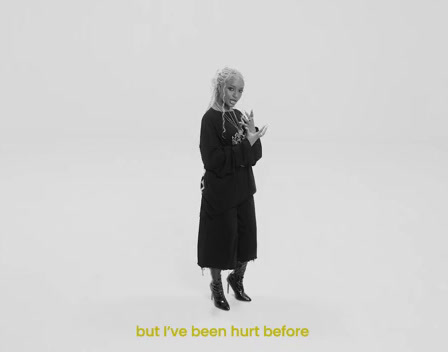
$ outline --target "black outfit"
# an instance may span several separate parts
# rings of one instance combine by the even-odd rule
[[[225,130],[223,134],[223,123],[222,112],[210,108],[204,115],[201,122],[200,151],[205,170],[201,183],[202,193],[197,251],[198,257],[198,265],[202,268],[206,267],[222,269],[223,270],[236,268],[238,262],[244,262],[257,259],[257,232],[254,199],[253,194],[257,192],[252,168],[262,156],[262,148],[260,138],[251,146],[246,137],[246,131],[242,134],[230,123],[225,119]],[[237,119],[241,121],[241,112],[234,109]],[[233,112],[226,112],[226,116],[231,116]]]

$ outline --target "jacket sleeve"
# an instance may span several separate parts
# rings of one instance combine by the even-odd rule
[[[237,167],[245,166],[245,167],[254,165],[261,155],[261,142],[257,148],[255,145],[260,142],[258,140],[252,147],[247,139],[245,139],[239,144],[231,146],[226,146],[222,144],[222,141],[217,127],[210,118],[204,117],[201,122],[200,145],[200,150],[203,163],[205,169],[214,172],[219,178],[233,173]]]

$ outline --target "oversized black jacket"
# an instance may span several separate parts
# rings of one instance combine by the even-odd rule
[[[223,128],[222,112],[210,108],[204,115],[201,122],[200,145],[200,151],[205,171],[201,181],[203,201],[206,201],[210,212],[219,213],[236,206],[256,192],[256,186],[252,168],[262,156],[262,148],[260,138],[251,146],[246,137],[246,130],[243,135],[239,135],[237,129],[225,119],[225,126],[226,132],[222,136]],[[240,122],[242,113],[234,108],[235,114]],[[228,117],[232,112],[225,112]]]

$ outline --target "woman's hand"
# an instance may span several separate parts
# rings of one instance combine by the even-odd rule
[[[248,128],[247,132],[246,137],[252,146],[254,143],[266,133],[268,127],[269,126],[265,125],[260,130],[256,132],[251,132]]]
[[[256,132],[254,120],[253,110],[251,110],[250,116],[245,110],[244,115],[242,115],[243,126],[245,126],[248,130],[252,132]]]
[[[266,125],[264,126],[257,132],[255,127],[253,110],[251,110],[251,113],[244,112],[245,116],[243,114],[241,124],[246,130],[246,137],[252,146],[255,142],[265,134],[268,126]]]

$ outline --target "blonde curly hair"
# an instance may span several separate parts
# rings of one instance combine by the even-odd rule
[[[244,81],[242,74],[236,69],[232,68],[226,66],[226,67],[217,70],[212,80],[212,92],[210,101],[207,109],[210,109],[213,105],[219,106],[222,112],[222,123],[223,129],[222,136],[224,139],[224,133],[226,132],[225,125],[225,120],[224,116],[225,112],[224,101],[226,82],[232,77],[238,76]],[[223,103],[220,106],[219,103]]]

